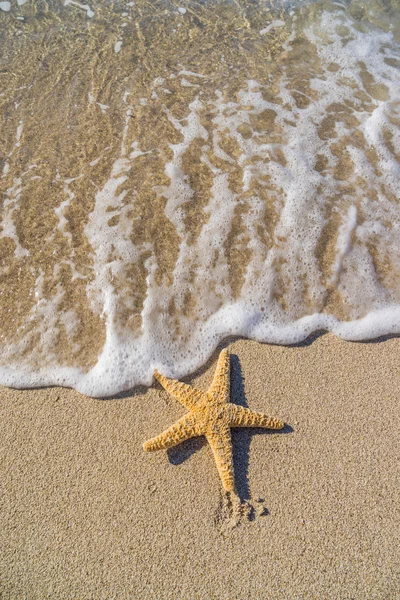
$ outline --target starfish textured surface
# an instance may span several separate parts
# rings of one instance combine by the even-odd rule
[[[190,438],[204,435],[211,446],[224,489],[228,492],[235,492],[235,487],[232,454],[231,427],[260,427],[270,429],[281,429],[285,426],[282,420],[273,418],[229,402],[230,398],[230,358],[228,352],[225,348],[220,354],[213,380],[209,388],[205,393],[182,382],[165,377],[156,371],[154,375],[164,388],[190,411],[168,429],[156,437],[144,443],[143,448],[147,451],[153,451],[170,448]]]

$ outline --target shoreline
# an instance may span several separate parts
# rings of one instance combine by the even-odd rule
[[[399,554],[399,475],[398,458],[399,430],[398,395],[400,383],[399,338],[374,343],[346,342],[326,333],[306,345],[289,347],[267,345],[240,339],[230,344],[232,377],[231,401],[282,419],[289,425],[283,433],[235,430],[232,437],[237,487],[242,500],[252,504],[251,521],[244,518],[236,528],[224,532],[224,499],[211,451],[205,442],[198,437],[175,448],[150,455],[142,451],[142,442],[166,428],[186,412],[184,408],[159,387],[98,401],[66,388],[18,390],[2,388],[0,392],[0,548],[0,599],[5,600],[44,598],[70,599],[151,598],[161,599],[316,598],[394,599],[400,588]],[[203,370],[185,381],[206,390],[215,369],[216,353]]]

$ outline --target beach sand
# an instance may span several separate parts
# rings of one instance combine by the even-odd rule
[[[70,600],[153,599],[158,600],[307,599],[400,599],[399,480],[399,438],[400,338],[371,343],[349,343],[325,334],[307,345],[287,348],[240,340],[228,345],[232,355],[232,400],[285,420],[288,425],[283,432],[235,430],[233,440],[237,484],[240,496],[254,507],[233,530],[226,526],[226,503],[210,449],[202,439],[193,439],[167,452],[148,454],[141,449],[144,441],[162,431],[185,413],[185,409],[158,386],[114,399],[95,400],[68,389],[53,388],[21,391],[2,388],[0,395],[0,600]],[[206,389],[213,375],[217,353],[201,373],[186,380]]]

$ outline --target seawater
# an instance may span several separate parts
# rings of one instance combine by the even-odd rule
[[[11,0],[0,4],[0,384],[19,387],[55,384],[72,387],[91,396],[106,396],[140,384],[151,385],[154,368],[179,378],[203,365],[222,338],[235,335],[283,345],[299,342],[316,330],[325,329],[351,341],[400,332],[400,4],[398,0],[289,2],[254,0],[137,0],[129,2],[117,0]]]

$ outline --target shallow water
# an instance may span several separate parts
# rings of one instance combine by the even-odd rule
[[[155,367],[172,376],[182,376],[202,365],[222,338],[232,334],[282,344],[300,341],[317,329],[328,329],[347,339],[363,339],[400,331],[400,135],[400,1],[265,2],[261,0],[93,2],[12,0],[0,3],[0,324],[0,383],[13,386],[68,385],[90,395],[107,395],[141,384],[150,384]]]

